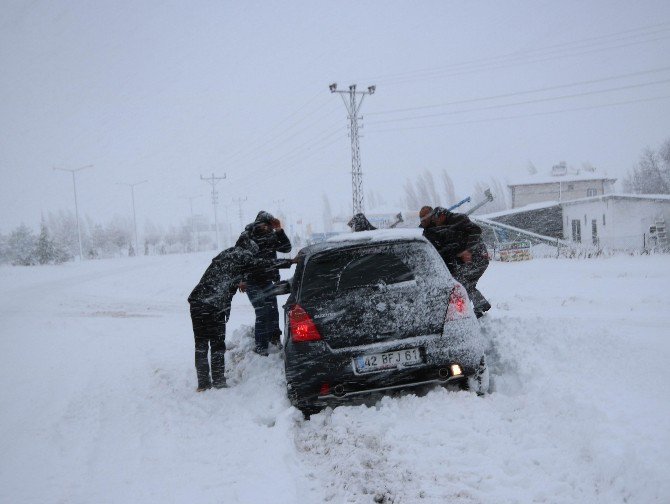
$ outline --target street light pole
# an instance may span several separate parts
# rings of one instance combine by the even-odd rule
[[[139,182],[133,183],[118,183],[116,184],[129,186],[131,189],[131,195],[133,215],[134,228],[135,244],[135,254],[139,254],[138,234],[137,230],[136,215],[135,207],[134,190],[134,186],[142,184],[148,182],[148,180],[144,180]]]
[[[88,165],[75,169],[70,169],[55,167],[53,167],[53,170],[67,171],[72,173],[75,208],[76,222],[78,238],[79,252],[80,261],[83,261],[83,253],[81,235],[79,219],[78,210],[78,206],[76,184],[76,180],[75,173],[84,169],[93,167],[93,165]]]
[[[194,243],[194,252],[198,252],[198,237],[194,219],[193,206],[193,200],[198,198],[202,195],[194,195],[192,196],[188,196],[183,198],[189,200],[190,208],[191,229]]]

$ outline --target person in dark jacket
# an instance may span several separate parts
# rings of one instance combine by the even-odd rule
[[[352,232],[357,232],[375,230],[378,229],[372,225],[368,220],[363,213],[356,213],[352,218],[347,225],[351,228]]]
[[[267,293],[280,278],[279,272],[276,267],[255,268],[240,286],[241,292],[246,292],[254,308],[256,317],[255,324],[255,352],[261,355],[268,355],[268,343],[279,344],[281,332],[279,325],[279,312],[276,297]],[[260,211],[253,223],[247,225],[239,240],[251,240],[258,246],[259,250],[257,254],[258,258],[277,260],[277,252],[287,253],[291,251],[291,243],[281,226],[281,222],[268,212]]]
[[[435,247],[455,279],[464,286],[474,306],[474,311],[478,318],[491,308],[490,304],[477,288],[477,283],[487,268],[489,263],[487,249],[481,238],[482,229],[470,220],[467,215],[455,213],[441,207],[432,208],[424,207],[420,210],[421,225],[424,229],[423,234]]]
[[[199,282],[188,297],[195,341],[195,363],[199,392],[212,387],[221,388],[226,387],[225,372],[225,327],[230,314],[231,302],[240,282],[253,271],[265,268],[286,268],[291,266],[292,260],[280,260],[258,257],[259,248],[255,243],[248,239],[239,241],[234,247],[224,250],[214,258]],[[211,347],[211,378],[208,352]]]

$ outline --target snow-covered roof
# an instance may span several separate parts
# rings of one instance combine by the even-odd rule
[[[507,185],[510,187],[524,185],[529,185],[544,184],[564,182],[587,181],[594,181],[601,180],[614,182],[617,178],[593,174],[595,173],[586,173],[560,176],[546,175],[534,175],[521,179],[519,179]]]
[[[558,201],[546,201],[544,202],[534,203],[512,209],[505,210],[486,214],[473,215],[472,217],[475,217],[485,219],[490,219],[503,216],[535,210],[539,210],[552,207],[560,205]]]
[[[670,201],[670,195],[660,194],[609,194],[589,197],[560,202],[561,205],[569,205],[597,201],[603,201],[611,199],[645,200],[658,201]]]

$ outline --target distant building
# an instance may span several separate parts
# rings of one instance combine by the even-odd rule
[[[668,248],[668,243],[665,227],[670,217],[670,195],[651,195],[620,194],[600,196],[561,203],[563,211],[563,237],[574,242],[614,249],[631,249]]]
[[[670,195],[609,194],[567,201],[530,204],[520,208],[478,216],[480,218],[553,239],[559,238],[588,246],[611,249],[636,250],[656,248],[665,249],[669,247],[666,224],[670,218]],[[504,229],[498,229],[495,236],[490,234],[488,241],[492,239],[503,242],[514,233],[506,233]]]
[[[564,162],[552,168],[551,175],[543,176],[530,176],[526,179],[517,181],[507,186],[511,189],[512,208],[517,208],[533,204],[551,201],[560,202],[595,196],[600,196],[612,193],[616,179],[605,176],[599,176],[592,172],[569,174]]]

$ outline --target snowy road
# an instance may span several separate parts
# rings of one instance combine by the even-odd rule
[[[592,260],[537,260],[515,264],[494,263],[480,285],[495,306],[483,324],[496,347],[495,374],[496,392],[485,398],[437,389],[422,397],[385,398],[375,407],[343,407],[322,412],[306,423],[285,397],[280,355],[262,358],[250,353],[249,325],[253,314],[245,296],[236,296],[229,331],[228,375],[232,388],[196,395],[192,355],[192,336],[185,298],[210,260],[207,254],[96,261],[57,267],[0,268],[0,503],[376,503],[670,503],[670,393],[666,384],[670,381],[670,256],[621,257]]]

